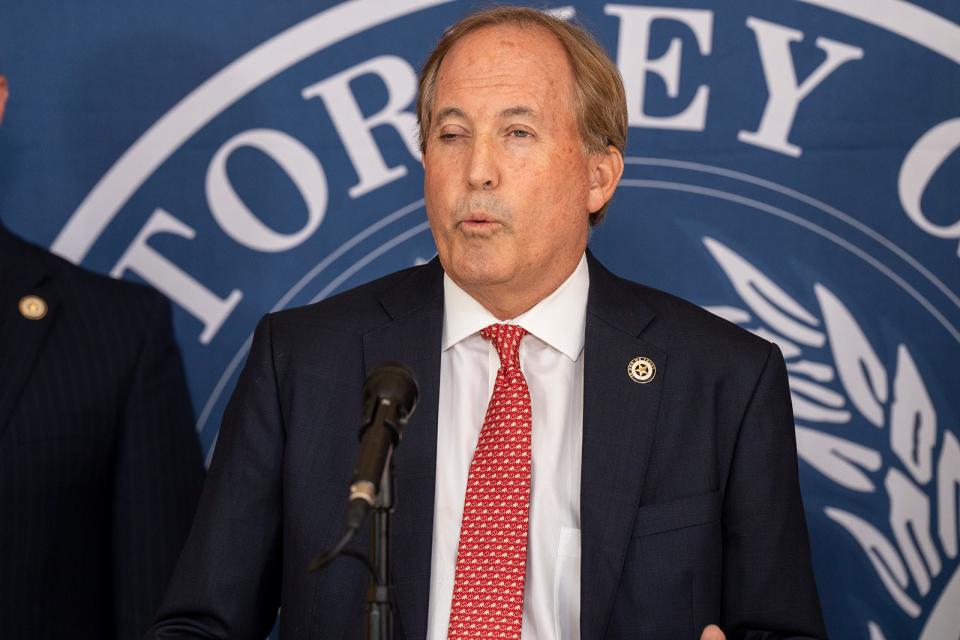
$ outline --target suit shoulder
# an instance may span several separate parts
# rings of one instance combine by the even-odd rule
[[[672,344],[700,349],[709,348],[720,354],[742,357],[748,355],[765,360],[771,348],[770,342],[696,304],[671,293],[630,281],[626,281],[640,299],[653,310],[655,316],[650,328],[656,335],[668,337]]]
[[[677,379],[697,382],[702,388],[725,389],[733,393],[733,397],[748,398],[764,373],[771,365],[782,367],[783,360],[778,347],[767,340],[691,302],[670,293],[635,283],[629,283],[637,296],[655,315],[640,337],[667,351],[670,367]]]
[[[269,314],[272,326],[279,329],[310,327],[352,334],[361,334],[387,321],[389,317],[381,302],[383,296],[394,290],[412,276],[427,267],[417,266],[394,272],[312,304],[286,309]]]
[[[80,308],[104,315],[115,315],[125,318],[127,323],[138,323],[146,320],[155,314],[163,312],[169,313],[169,303],[165,296],[147,285],[112,278],[75,264],[43,248],[17,238],[16,242],[20,245],[21,254],[26,260],[40,266],[57,290],[64,303],[74,308]]]

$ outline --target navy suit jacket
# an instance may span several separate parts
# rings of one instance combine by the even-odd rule
[[[169,302],[154,290],[90,273],[17,238],[0,225],[0,637],[7,639],[128,639],[141,637],[153,618],[189,529],[203,483],[203,462],[195,433],[180,357],[171,332]],[[47,314],[40,319],[28,319],[17,308],[25,295],[36,295],[47,303]]]
[[[778,348],[685,301],[613,276],[589,254],[590,284],[586,322],[581,508],[581,638],[697,638],[705,624],[720,623],[732,638],[824,637],[799,490],[793,424],[784,363]],[[386,360],[408,363],[418,377],[422,397],[395,456],[398,502],[392,525],[392,560],[398,612],[397,638],[425,638],[430,584],[441,336],[443,321],[442,269],[436,260],[424,266],[402,271],[317,304],[266,316],[257,328],[248,361],[227,410],[196,520],[150,638],[264,638],[280,606],[282,638],[361,638],[366,572],[351,559],[338,559],[321,575],[306,572],[310,556],[332,547],[342,535],[347,487],[356,455],[361,386],[369,369]],[[645,385],[628,378],[627,364],[638,355],[656,363],[656,377]],[[366,551],[366,538],[353,545]]]

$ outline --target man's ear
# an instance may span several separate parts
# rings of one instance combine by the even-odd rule
[[[588,200],[588,210],[591,214],[597,211],[612,198],[623,172],[624,165],[622,153],[614,145],[609,145],[604,153],[591,154],[589,159],[590,185]]]
[[[2,123],[5,107],[9,93],[8,90],[8,86],[6,78],[4,75],[0,74],[0,123]]]

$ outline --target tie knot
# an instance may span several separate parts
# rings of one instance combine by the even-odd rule
[[[528,332],[522,327],[518,325],[494,324],[480,330],[481,335],[484,339],[491,340],[500,358],[501,366],[505,367],[519,365],[519,345],[521,340]]]

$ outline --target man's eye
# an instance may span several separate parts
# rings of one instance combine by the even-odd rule
[[[509,135],[513,137],[524,138],[530,137],[531,135],[529,131],[519,129],[515,129],[510,131]]]
[[[439,139],[446,141],[451,141],[461,137],[459,133],[443,133],[439,134]]]

